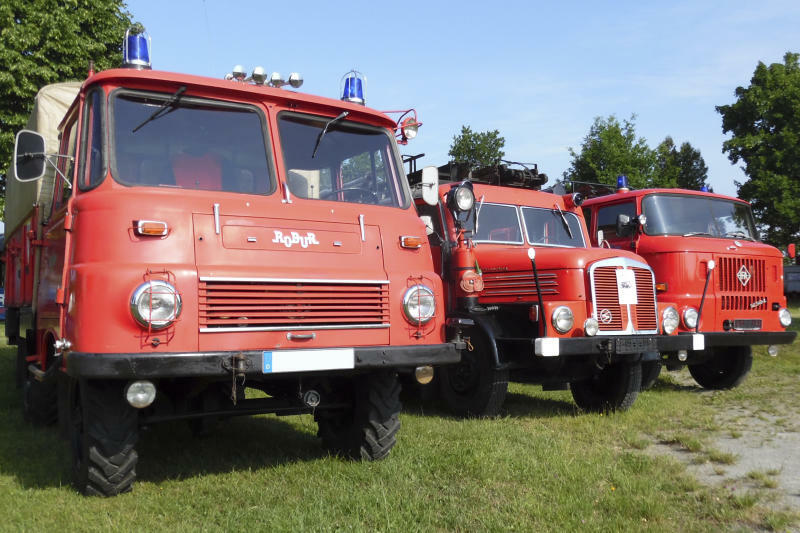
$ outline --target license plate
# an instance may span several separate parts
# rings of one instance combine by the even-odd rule
[[[627,354],[649,352],[657,351],[657,342],[655,338],[647,337],[634,338],[618,338],[616,341],[616,353],[623,354]]]
[[[350,348],[340,349],[298,350],[272,351],[262,351],[262,373],[270,373],[303,372],[325,370],[354,369],[354,350]]]

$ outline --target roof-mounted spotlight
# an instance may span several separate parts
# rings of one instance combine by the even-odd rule
[[[383,113],[391,115],[400,115],[396,120],[395,130],[397,143],[403,145],[407,145],[408,141],[416,137],[419,127],[423,124],[418,119],[416,111],[414,108],[406,110],[395,110],[383,111]]]
[[[291,87],[296,89],[302,86],[304,80],[301,74],[296,72],[292,72],[289,76],[288,82]]]
[[[365,105],[365,94],[366,76],[355,70],[351,70],[343,76],[340,86],[341,100],[362,105]]]
[[[278,72],[273,72],[269,79],[269,85],[273,87],[279,88],[287,84],[287,82],[283,80],[281,74]]]
[[[246,75],[246,69],[242,65],[237,64],[233,68],[231,73],[226,74],[225,79],[230,80],[241,82],[245,81]]]
[[[266,83],[267,79],[267,75],[263,67],[257,65],[253,70],[253,71],[249,79],[252,82],[257,85],[262,85]]]
[[[124,37],[123,46],[123,68],[147,69],[151,69],[150,51],[151,47],[151,40],[150,36],[146,31],[143,25],[137,23],[127,29]]]

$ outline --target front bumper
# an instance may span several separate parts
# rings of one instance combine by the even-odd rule
[[[442,365],[460,362],[460,346],[454,343],[432,345],[367,347],[309,350],[296,350],[169,353],[100,353],[70,352],[65,356],[67,373],[74,378],[101,379],[174,378],[185,377],[224,377],[232,374],[252,376],[279,377],[311,372],[331,374],[383,368],[408,368],[424,365]]]
[[[667,336],[663,335],[636,335],[583,337],[569,338],[549,337],[537,338],[533,340],[535,356],[546,357],[598,355],[615,356],[627,356],[652,352],[675,352],[681,350],[704,350],[704,334],[688,334]]]
[[[755,331],[751,332],[701,332],[705,338],[705,343],[706,347],[727,346],[760,345],[791,344],[795,339],[798,332],[792,331],[775,331],[771,332],[761,331]]]

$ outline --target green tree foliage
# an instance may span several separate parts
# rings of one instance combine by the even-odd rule
[[[121,60],[121,45],[126,28],[131,25],[131,16],[123,0],[1,0],[0,5],[0,126],[0,187],[4,195],[6,174],[13,151],[14,134],[25,125],[37,91],[46,84],[71,80],[80,80],[86,77],[89,61],[94,61],[96,69],[100,70],[119,65]]]
[[[660,187],[675,187],[694,190],[699,190],[703,187],[709,187],[707,182],[708,176],[708,169],[699,151],[685,141],[678,150],[671,136],[667,136],[656,148],[656,165],[655,169],[656,181]]]
[[[563,175],[566,180],[580,181],[615,185],[617,176],[621,174],[627,174],[631,187],[638,188],[658,186],[654,181],[656,162],[656,153],[649,148],[644,138],[637,138],[635,130],[635,115],[621,123],[612,115],[607,118],[596,117],[578,152],[570,147],[569,152],[572,158],[571,166]]]
[[[467,164],[472,168],[494,165],[505,156],[503,149],[506,140],[501,137],[498,130],[482,132],[473,132],[469,126],[462,126],[461,133],[454,137],[449,151],[449,155],[455,163]]]
[[[739,197],[751,201],[756,219],[765,230],[765,240],[779,246],[796,241],[800,235],[800,54],[787,52],[782,63],[774,63],[768,66],[759,61],[748,87],[737,87],[735,91],[736,101],[732,104],[715,107],[722,117],[722,132],[732,134],[722,145],[732,163],[744,162],[743,170],[749,178],[743,183],[736,183]]]

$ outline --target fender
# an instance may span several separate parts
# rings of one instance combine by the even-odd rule
[[[465,318],[473,320],[475,324],[473,327],[480,329],[483,334],[488,338],[491,349],[491,357],[496,370],[504,367],[504,364],[500,361],[496,338],[492,325],[484,316],[471,313],[462,313],[456,312],[452,315],[459,318]]]

